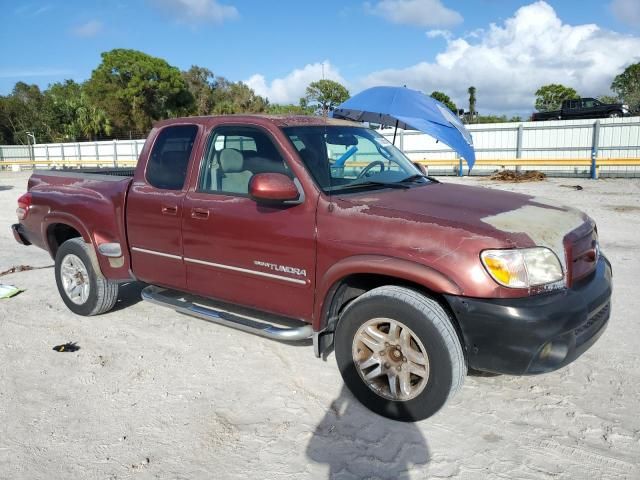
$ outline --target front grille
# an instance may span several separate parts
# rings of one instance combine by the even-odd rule
[[[576,338],[576,345],[579,346],[599,331],[609,318],[610,314],[610,302],[608,302],[592,315],[587,322],[574,330]]]

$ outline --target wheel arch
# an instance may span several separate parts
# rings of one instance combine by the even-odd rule
[[[66,241],[73,238],[81,238],[90,248],[88,249],[90,258],[95,271],[104,276],[103,268],[102,270],[91,235],[83,223],[73,216],[68,214],[58,214],[54,216],[48,216],[43,223],[44,236],[51,256],[55,260],[57,252],[60,246]]]
[[[441,294],[449,294],[458,295],[462,293],[461,288],[453,281],[440,272],[430,267],[406,260],[383,256],[363,255],[348,258],[333,265],[324,275],[318,289],[318,300],[314,314],[313,325],[316,332],[330,329],[334,326],[341,311],[349,302],[367,291],[382,285],[395,285],[409,287],[436,298],[448,309],[449,305]]]
[[[91,243],[91,238],[84,225],[73,216],[64,214],[65,215],[48,216],[43,223],[44,236],[50,255],[55,258],[57,251],[61,244],[70,239],[80,237],[87,243]]]

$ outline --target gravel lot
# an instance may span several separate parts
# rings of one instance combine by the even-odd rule
[[[585,210],[598,221],[602,248],[613,263],[615,287],[612,319],[605,335],[578,361],[560,371],[537,377],[469,376],[459,395],[433,418],[416,424],[395,423],[368,412],[344,388],[332,354],[326,363],[313,357],[312,346],[289,346],[211,324],[139,301],[140,284],[124,285],[118,309],[100,317],[84,318],[69,313],[57,294],[51,260],[43,250],[17,245],[8,228],[15,220],[15,201],[26,188],[27,173],[0,173],[0,272],[21,263],[43,269],[5,275],[0,281],[26,289],[13,299],[0,300],[0,479],[98,478],[103,479],[148,478],[286,479],[359,478],[492,478],[555,479],[640,478],[640,357],[638,353],[640,297],[638,293],[640,263],[640,180],[555,179],[537,183],[497,185],[485,179],[442,179],[518,191],[547,197]],[[51,347],[73,341],[81,348],[75,353],[57,353]]]

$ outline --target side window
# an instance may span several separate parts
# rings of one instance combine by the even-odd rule
[[[149,184],[159,189],[180,190],[184,187],[189,161],[198,129],[196,125],[178,125],[166,127],[159,134],[150,153],[146,171],[146,179]]]
[[[254,128],[226,126],[217,128],[210,136],[200,173],[199,186],[199,191],[227,193],[242,195],[248,195],[248,187],[250,179],[254,174],[273,172],[286,174],[292,176],[282,157],[267,133]]]

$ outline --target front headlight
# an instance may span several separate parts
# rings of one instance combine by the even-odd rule
[[[543,247],[534,247],[534,248],[503,250],[485,250],[480,255],[482,263],[492,278],[501,285],[512,288],[525,288],[557,282],[563,280],[563,270],[557,257],[550,249]]]

